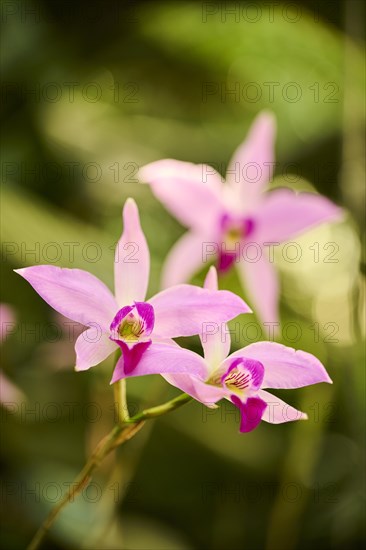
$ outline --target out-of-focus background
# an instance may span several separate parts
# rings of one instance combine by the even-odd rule
[[[213,164],[221,173],[258,112],[265,108],[273,110],[278,121],[276,177],[273,184],[321,192],[346,209],[342,223],[323,225],[296,240],[301,255],[291,262],[280,246],[275,254],[282,284],[280,342],[313,353],[323,361],[335,384],[276,393],[309,414],[309,421],[275,426],[264,424],[248,435],[238,434],[238,417],[230,403],[210,412],[195,402],[147,426],[130,444],[104,462],[93,482],[58,519],[45,545],[48,549],[77,548],[148,550],[211,549],[358,549],[363,541],[364,393],[364,258],[362,254],[364,223],[363,125],[364,121],[363,5],[362,1],[318,0],[307,2],[207,2],[11,1],[1,2],[2,34],[2,230],[1,301],[12,307],[13,319],[3,313],[2,323],[9,334],[1,349],[2,425],[2,548],[23,549],[35,530],[77,474],[91,450],[113,425],[113,396],[109,382],[112,366],[110,360],[86,373],[74,373],[73,342],[80,328],[55,314],[13,269],[38,263],[86,269],[112,285],[113,247],[121,232],[121,209],[126,196],[136,198],[152,255],[151,293],[157,291],[163,258],[184,230],[137,180],[138,166],[165,157]],[[162,402],[178,393],[157,376],[128,381],[130,411]],[[233,347],[269,337],[253,316],[242,316]],[[242,293],[234,273],[221,284]],[[197,340],[183,342],[199,352]],[[193,280],[201,285],[204,271]]]

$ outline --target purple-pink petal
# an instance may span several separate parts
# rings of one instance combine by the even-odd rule
[[[153,374],[180,373],[188,373],[193,376],[203,379],[207,378],[207,366],[203,358],[193,352],[178,346],[153,342],[143,354],[135,368],[130,372],[126,372],[123,355],[119,360],[113,374],[112,382],[130,376],[139,376]]]
[[[235,265],[243,287],[248,293],[248,297],[252,306],[262,323],[278,323],[278,311],[279,289],[278,276],[273,264],[267,259],[265,249],[258,249],[258,260],[252,262],[243,258]]]
[[[241,433],[245,433],[249,432],[253,430],[258,426],[262,419],[264,412],[267,408],[267,404],[261,398],[257,397],[249,397],[244,403],[237,395],[232,395],[231,400],[235,406],[239,409],[241,414],[240,431]]]
[[[227,251],[222,247],[221,247],[219,255],[218,262],[217,266],[219,273],[224,273],[228,272],[235,262],[237,258],[237,255],[235,251]]]
[[[194,274],[202,269],[203,265],[215,259],[218,247],[217,242],[216,232],[212,231],[206,234],[198,231],[188,231],[175,243],[169,252],[164,263],[162,277],[162,288],[168,288],[172,286],[188,282],[190,281]]]
[[[264,199],[257,211],[255,237],[256,240],[260,243],[268,242],[273,243],[279,243],[288,240],[321,223],[338,220],[342,217],[342,210],[325,197],[312,193],[303,192],[298,194],[289,189],[278,189],[266,194]]]
[[[132,304],[135,301],[145,301],[149,278],[150,264],[150,254],[144,234],[141,228],[138,209],[134,199],[128,198],[123,209],[123,233],[116,247],[114,268],[115,278],[115,291],[116,297],[119,307]]]
[[[111,354],[118,349],[117,345],[112,341],[111,341],[106,333],[101,333],[98,329],[98,327],[91,327],[78,336],[75,344],[76,360],[75,370],[80,371],[88,370],[90,368],[99,364]]]
[[[184,226],[199,229],[208,229],[218,219],[222,210],[222,203],[220,195],[221,187],[221,177],[215,170],[208,166],[195,164],[168,159],[163,159],[144,166],[139,173],[141,180],[150,184],[153,192],[171,214],[179,220]]]
[[[218,367],[227,356],[229,354],[231,342],[230,335],[227,324],[222,322],[223,323],[210,323],[205,325],[201,334],[200,335],[201,342],[204,352],[204,356],[211,371]],[[214,291],[218,291],[218,285],[217,272],[215,268],[211,266],[206,276],[204,284],[204,288]]]
[[[205,278],[204,284],[204,288],[205,288],[212,291],[217,291],[218,289],[218,279],[217,272],[214,266],[211,266],[208,271]]]
[[[257,395],[267,403],[267,407],[264,412],[262,419],[267,422],[271,423],[276,424],[300,420],[305,420],[308,418],[306,414],[300,411],[289,405],[277,397],[264,390],[260,390]]]
[[[149,303],[143,302],[135,302],[135,306],[138,314],[140,318],[143,322],[144,329],[143,336],[145,337],[150,336],[154,328],[155,316],[153,307]]]
[[[118,308],[115,299],[109,289],[97,278],[88,272],[77,269],[68,269],[45,265],[14,270],[20,275],[27,280],[40,296],[54,309],[68,318],[87,326],[98,323],[103,331],[108,331],[110,323]]]
[[[252,206],[258,203],[262,192],[271,179],[273,173],[274,163],[274,145],[276,129],[276,124],[274,116],[268,112],[262,112],[257,117],[253,123],[249,131],[246,139],[238,148],[230,161],[226,179],[235,191],[238,202],[244,206]]]
[[[113,373],[112,382],[114,382],[122,377],[119,376],[121,365],[119,364],[123,362],[123,371],[126,376],[134,375],[133,371],[134,371],[141,360],[144,354],[151,345],[151,340],[143,342],[138,342],[134,343],[130,346],[123,341],[119,341],[118,344],[120,346],[122,353],[122,362],[120,358],[117,364]]]
[[[116,314],[113,319],[110,326],[110,330],[112,333],[117,330],[121,323],[125,318],[134,308],[134,306],[130,306],[126,305],[126,306],[122,307]]]
[[[242,390],[246,388],[253,390],[258,390],[262,384],[264,376],[264,368],[261,362],[244,357],[238,357],[233,360],[231,359],[224,362],[223,367],[228,369],[224,373],[221,378],[222,383],[228,384],[229,383],[234,385]]]
[[[249,308],[241,298],[229,291],[213,291],[190,285],[177,285],[159,293],[148,301],[154,307],[155,317],[155,324],[154,335],[171,338],[182,336],[189,336],[203,333],[206,323],[220,323],[228,321],[240,314],[250,312]]]
[[[263,365],[265,370],[262,388],[269,388],[288,389],[297,388],[322,382],[332,383],[332,382],[324,367],[316,357],[309,353],[291,348],[275,342],[256,342],[232,354],[230,358],[240,357],[242,355],[260,361]]]
[[[187,374],[167,374],[163,376],[167,382],[188,394],[198,401],[209,407],[213,407],[217,401],[227,397],[228,393],[224,388],[211,385],[206,383],[197,377]]]
[[[152,306],[145,302],[135,302],[134,306],[125,306],[119,310],[112,321],[110,326],[111,338],[115,341],[123,339],[118,332],[121,324],[127,317],[131,318],[131,321],[136,321],[141,327],[138,335],[135,336],[146,337],[150,336],[154,327],[154,311]]]

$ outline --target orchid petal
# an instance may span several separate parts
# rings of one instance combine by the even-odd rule
[[[264,367],[261,362],[242,356],[233,359],[231,358],[224,362],[220,370],[220,374],[223,369],[224,371],[221,377],[221,383],[227,386],[234,386],[238,389],[243,390],[246,388],[250,388],[252,390],[258,390],[262,384],[264,376]]]
[[[63,315],[86,326],[98,324],[103,331],[108,331],[110,323],[118,308],[115,299],[109,289],[97,278],[88,272],[77,269],[68,269],[45,265],[31,267],[16,270],[14,271],[27,280],[40,296],[54,309]]]
[[[140,318],[143,322],[144,331],[143,333],[144,337],[149,336],[153,332],[155,318],[154,311],[151,305],[145,302],[135,302],[135,306],[138,314]]]
[[[221,185],[221,176],[212,168],[206,165],[200,165],[168,159],[164,159],[148,164],[140,170],[139,175],[142,180],[150,184],[154,194],[172,215],[183,225],[187,227],[205,229],[210,227],[219,217],[222,210],[222,203],[220,195]]]
[[[273,266],[266,257],[262,249],[262,256],[255,262],[250,262],[246,260],[242,260],[235,264],[243,287],[247,291],[250,298],[255,312],[262,322],[273,323],[278,323],[278,309],[279,287],[277,274]]]
[[[274,144],[276,129],[276,124],[274,116],[268,112],[262,112],[257,117],[251,127],[245,141],[236,150],[229,164],[227,175],[227,181],[232,187],[239,202],[247,206],[251,206],[257,203],[261,193],[272,178],[274,162]]]
[[[316,357],[309,353],[291,348],[275,342],[256,342],[230,355],[230,358],[244,356],[261,362],[264,366],[265,370],[262,388],[268,388],[289,389],[298,388],[322,382],[332,383],[330,378],[324,367]]]
[[[130,376],[139,376],[151,374],[182,373],[189,373],[190,375],[205,379],[207,375],[207,367],[203,358],[191,351],[177,346],[153,342],[147,350],[143,354],[138,363],[132,371],[126,373],[123,356],[120,358],[113,374],[112,383],[120,379]]]
[[[168,288],[172,286],[190,281],[193,275],[202,268],[204,261],[203,252],[204,254],[203,246],[207,243],[211,243],[213,238],[205,237],[203,233],[192,232],[188,231],[178,240],[169,252],[163,267],[162,282],[162,288]]]
[[[221,274],[226,273],[230,270],[237,259],[237,254],[234,252],[229,251],[221,250],[219,255],[218,264],[218,270]]]
[[[250,309],[241,298],[229,291],[213,291],[190,285],[177,285],[159,293],[148,301],[154,307],[155,317],[155,323],[154,334],[160,337],[167,337],[172,338],[182,336],[190,336],[203,333],[208,324],[220,324],[233,318],[242,313],[248,313]]]
[[[340,219],[342,214],[342,210],[325,197],[312,193],[303,192],[298,194],[289,189],[278,189],[266,194],[263,202],[257,213],[255,239],[261,244],[266,242],[273,243],[279,243],[288,240],[321,223]]]
[[[107,334],[98,332],[93,326],[82,333],[77,339],[75,345],[76,357],[77,355],[75,370],[80,371],[88,370],[90,368],[100,363],[112,353],[118,349],[118,347],[114,342],[110,340]]]
[[[236,395],[232,395],[231,400],[235,406],[239,408],[241,415],[240,432],[245,433],[249,432],[253,430],[258,426],[261,421],[267,405],[265,401],[258,397],[250,397],[244,402]]]
[[[117,312],[111,323],[110,328],[111,333],[117,340],[118,338],[118,334],[113,334],[117,331],[119,327],[122,322],[126,317],[134,308],[133,306],[124,306]]]
[[[144,354],[151,345],[151,340],[147,341],[134,343],[130,348],[124,341],[117,342],[122,351],[123,362],[123,366],[124,372],[127,376],[132,374]],[[112,383],[117,380],[113,379],[117,373],[116,368],[113,374]]]
[[[267,407],[264,412],[262,419],[267,422],[274,424],[282,423],[299,420],[305,420],[308,418],[306,414],[300,411],[289,405],[277,397],[263,390],[260,390],[257,395],[267,403]]]
[[[128,198],[124,206],[123,213],[123,222],[124,226],[122,235],[116,247],[114,268],[115,278],[115,292],[117,301],[119,306],[130,305],[135,301],[144,301],[146,294],[148,285],[150,265],[150,254],[144,234],[141,228],[138,209],[134,199]]]
[[[110,333],[110,338],[118,343],[120,340],[133,340],[150,336],[154,327],[154,314],[153,307],[149,304],[145,302],[135,302],[135,306],[125,306],[120,309],[115,316],[110,326],[111,335]]]
[[[218,289],[218,277],[216,268],[213,266],[211,266],[208,271],[204,282],[204,288],[209,289],[207,290],[217,291]]]
[[[202,380],[188,374],[167,374],[163,376],[167,382],[193,397],[193,398],[207,406],[213,408],[215,403],[228,395],[227,389],[220,387],[216,387],[206,383]]]
[[[229,353],[231,343],[230,334],[226,323],[214,323],[208,324],[206,323],[204,332],[201,333],[200,338],[204,352],[204,356],[209,366],[211,372],[216,369]],[[205,279],[204,288],[213,291],[218,291],[218,282],[216,269],[212,266],[209,270]]]

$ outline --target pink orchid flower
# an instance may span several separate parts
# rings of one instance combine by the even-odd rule
[[[199,165],[168,159],[157,161],[144,166],[139,173],[141,180],[149,184],[154,194],[179,222],[190,229],[174,246],[168,255],[163,272],[162,288],[188,281],[214,255],[218,260],[219,272],[225,272],[235,264],[243,287],[247,289],[255,310],[263,321],[274,322],[278,321],[278,298],[279,292],[277,276],[264,247],[279,244],[322,222],[336,219],[342,211],[323,196],[310,193],[296,193],[289,189],[278,189],[264,193],[272,177],[274,164],[275,119],[271,113],[263,112],[255,120],[244,143],[239,146],[230,161],[225,185],[220,174],[208,165]]]
[[[44,300],[59,313],[89,328],[78,337],[75,345],[76,357],[76,371],[86,370],[98,364],[119,348],[122,352],[112,378],[112,383],[123,377],[159,373],[180,373],[188,371],[200,375],[204,370],[204,363],[192,352],[169,344],[170,338],[199,334],[203,323],[209,320],[215,322],[226,321],[251,310],[239,297],[228,291],[213,291],[189,285],[179,285],[161,292],[145,302],[149,276],[150,257],[146,240],[141,228],[137,206],[133,199],[127,199],[123,211],[124,230],[116,248],[115,259],[115,297],[104,283],[88,272],[77,269],[67,269],[44,265],[14,270],[27,280]]]
[[[207,334],[202,333],[201,338],[206,366],[206,374],[205,378],[187,374],[165,374],[164,379],[207,406],[214,407],[216,402],[224,398],[229,399],[241,412],[240,432],[250,432],[263,420],[275,424],[308,418],[306,414],[297,410],[266,391],[267,388],[292,389],[322,382],[332,383],[323,365],[312,355],[303,351],[298,351],[274,342],[255,342],[229,355],[230,340],[225,322],[213,333]],[[213,290],[217,289],[217,275],[213,266],[206,277],[205,288]]]

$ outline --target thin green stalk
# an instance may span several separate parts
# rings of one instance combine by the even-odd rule
[[[35,550],[39,548],[53,523],[60,512],[69,502],[73,502],[74,499],[90,481],[92,474],[98,467],[102,461],[113,449],[131,439],[142,427],[145,422],[141,421],[130,426],[117,426],[100,442],[80,473],[77,477],[72,485],[60,501],[51,511],[46,519],[36,533],[27,550]]]
[[[175,398],[161,405],[144,410],[129,419],[127,423],[134,423],[143,420],[145,420],[160,416],[178,408],[193,399],[192,397],[185,393],[183,393]]]
[[[118,419],[118,423],[121,425],[129,420],[129,414],[126,393],[126,381],[127,380],[123,379],[118,381],[113,384],[114,390],[114,395],[116,414],[116,418]],[[114,364],[116,365],[121,355],[120,349],[115,352],[115,357]]]
[[[126,381],[127,380],[123,379],[118,381],[113,384],[114,388],[114,394],[116,413],[119,425],[122,425],[130,420],[128,408],[126,394]]]
[[[177,397],[161,405],[147,409],[136,415],[115,426],[111,431],[98,445],[70,488],[65,494],[58,504],[53,508],[46,519],[36,533],[27,550],[36,550],[40,547],[50,528],[63,508],[75,498],[89,482],[93,473],[97,469],[104,458],[113,450],[126,442],[137,434],[144,424],[145,420],[157,417],[165,414],[180,407],[193,399],[188,395],[184,393]]]

